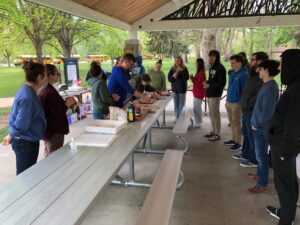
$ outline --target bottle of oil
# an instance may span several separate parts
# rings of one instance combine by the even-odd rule
[[[128,107],[127,109],[127,113],[128,121],[130,122],[134,122],[135,120],[135,107],[132,102],[131,102]]]

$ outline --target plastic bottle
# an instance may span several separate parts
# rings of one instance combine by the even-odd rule
[[[132,102],[131,102],[127,109],[127,113],[128,121],[130,122],[134,122],[135,120],[135,108]]]
[[[87,111],[91,110],[91,100],[88,94],[86,97],[85,103],[86,105],[86,109]]]

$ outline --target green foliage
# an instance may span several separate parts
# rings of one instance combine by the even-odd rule
[[[149,32],[148,35],[149,40],[147,44],[148,44],[148,51],[154,53],[159,54],[163,54],[169,57],[172,56],[179,56],[184,53],[188,53],[188,44],[184,41],[180,32],[178,31],[152,31],[154,32]]]

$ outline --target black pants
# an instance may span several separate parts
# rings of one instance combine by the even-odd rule
[[[277,152],[278,147],[271,146],[272,158],[272,165],[274,172],[274,181],[276,190],[279,198],[280,204],[280,208],[278,212],[280,219],[279,225],[291,225],[295,217],[297,205],[299,191],[298,182],[296,171],[296,159],[297,155],[287,157],[285,160],[281,160]]]
[[[17,175],[21,173],[36,163],[37,161],[38,156],[39,152],[39,142],[29,142],[31,141],[13,139],[12,143],[12,147],[15,153],[16,157],[16,173]]]

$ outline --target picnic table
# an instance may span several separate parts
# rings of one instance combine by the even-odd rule
[[[80,224],[97,198],[101,193],[110,183],[124,163],[132,153],[148,131],[152,126],[168,104],[172,97],[170,96],[155,103],[161,107],[153,113],[149,113],[143,120],[128,124],[118,135],[117,139],[109,146],[104,148],[88,147],[83,146],[76,149],[78,150],[72,150],[68,144],[22,173],[5,186],[0,190],[0,225],[17,224],[28,225],[26,224],[55,225],[62,224],[66,225],[73,224]]]

